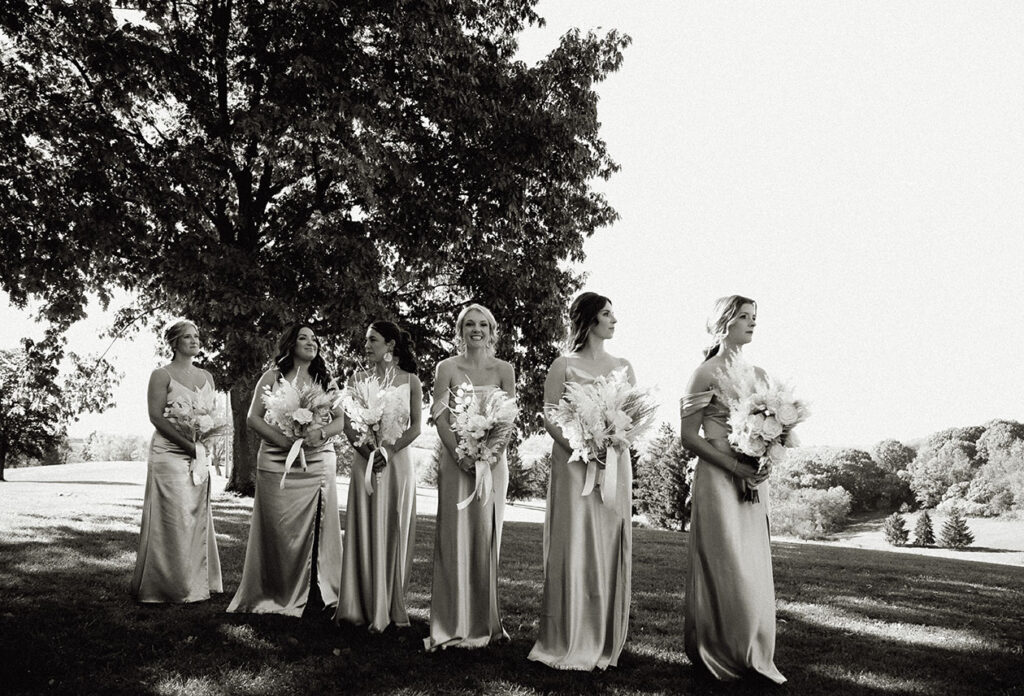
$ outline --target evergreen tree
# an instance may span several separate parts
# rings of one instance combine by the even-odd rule
[[[914,531],[915,539],[915,544],[919,546],[931,546],[935,544],[935,540],[931,518],[927,511],[923,511],[917,520]]]
[[[951,510],[949,515],[945,521],[941,530],[939,540],[941,545],[949,548],[960,549],[970,546],[974,541],[974,537],[967,524],[966,520],[958,507],[954,506]]]
[[[909,537],[909,533],[906,527],[902,514],[898,512],[894,512],[885,519],[883,530],[884,536],[887,542],[895,546],[903,546],[907,544]]]

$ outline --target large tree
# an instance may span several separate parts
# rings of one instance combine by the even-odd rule
[[[47,451],[58,446],[65,438],[67,425],[83,412],[99,412],[111,405],[112,390],[120,376],[108,362],[91,357],[83,358],[74,353],[65,354],[64,344],[58,332],[49,331],[41,342],[23,338],[21,348],[17,350],[0,349],[0,481],[4,481],[4,470],[9,458],[21,457],[42,458]],[[62,375],[59,367],[65,361],[69,368]]]
[[[516,364],[527,412],[540,410],[543,366],[553,358],[563,331],[562,308],[581,282],[565,261],[581,261],[584,238],[615,218],[615,212],[591,184],[617,170],[600,138],[595,83],[619,67],[628,38],[612,30],[604,35],[570,32],[534,67],[516,59],[518,32],[539,21],[531,0],[381,0],[368,2],[223,0],[145,2],[144,21],[119,22],[108,0],[15,2],[0,8],[0,127],[0,284],[17,304],[40,296],[45,317],[60,326],[81,316],[89,292],[105,300],[116,286],[138,297],[137,311],[168,311],[197,319],[221,385],[230,389],[236,423],[234,490],[251,490],[252,449],[243,424],[253,382],[270,355],[274,335],[291,320],[308,319],[343,359],[371,318],[395,318],[412,332],[428,370],[451,349],[451,323],[460,305],[473,299],[491,306],[505,330],[498,350]]]

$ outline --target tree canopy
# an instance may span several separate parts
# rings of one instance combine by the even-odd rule
[[[10,457],[42,458],[48,449],[55,447],[64,439],[68,423],[84,411],[104,411],[111,403],[112,390],[120,377],[109,363],[71,353],[67,355],[71,368],[62,376],[60,366],[65,357],[63,342],[57,332],[49,331],[44,339],[38,342],[23,338],[21,350],[0,350],[0,481],[4,480],[4,469]]]
[[[460,305],[475,300],[492,308],[504,330],[498,352],[516,365],[527,413],[541,406],[542,373],[563,334],[563,308],[582,280],[565,262],[582,260],[584,239],[617,215],[592,183],[617,171],[599,134],[595,84],[619,67],[629,38],[617,32],[565,34],[547,57],[531,67],[516,58],[518,32],[540,20],[530,0],[397,0],[363,3],[236,0],[157,1],[145,3],[144,21],[123,22],[106,0],[15,2],[0,8],[0,250],[0,285],[17,304],[41,297],[44,317],[60,328],[82,316],[89,293],[108,301],[113,288],[127,288],[139,301],[129,311],[188,315],[198,323],[220,385],[231,389],[237,427],[241,425],[254,378],[266,363],[278,331],[295,320],[309,321],[343,362],[372,318],[394,318],[414,336],[427,368],[452,350],[452,324]],[[236,438],[236,463],[247,477],[250,444]]]

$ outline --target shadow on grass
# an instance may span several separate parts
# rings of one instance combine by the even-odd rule
[[[409,597],[413,626],[374,635],[360,628],[334,625],[328,613],[304,619],[224,613],[240,577],[252,500],[221,494],[213,503],[226,592],[206,602],[187,605],[136,605],[127,593],[136,551],[140,504],[123,504],[79,524],[34,513],[23,517],[17,535],[0,543],[0,661],[6,693],[204,694],[209,693],[500,693],[635,694],[658,693],[765,693],[765,683],[718,684],[693,668],[684,655],[682,633],[687,534],[635,529],[631,636],[618,668],[594,673],[561,672],[525,660],[536,636],[542,581],[540,524],[507,523],[503,534],[501,600],[509,642],[479,650],[424,653],[431,582],[434,518],[419,517]],[[779,619],[777,664],[791,682],[784,690],[799,694],[998,693],[1014,688],[1014,675],[1024,668],[1019,640],[1024,631],[1024,569],[904,554],[776,542],[774,546]]]

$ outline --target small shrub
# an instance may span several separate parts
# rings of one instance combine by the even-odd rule
[[[935,540],[932,523],[930,515],[927,511],[923,511],[917,520],[914,531],[915,539],[915,545],[920,546],[931,546],[935,544]]]
[[[949,515],[945,521],[941,530],[939,540],[941,545],[949,548],[960,549],[970,546],[974,541],[974,537],[968,526],[966,521],[959,507],[953,507]]]
[[[508,458],[509,480],[507,499],[512,501],[530,499],[546,499],[548,479],[550,472],[551,456],[549,452],[529,462],[523,460],[517,452]]]
[[[885,519],[883,530],[885,540],[890,544],[896,546],[903,546],[907,544],[909,537],[909,533],[907,529],[902,515],[898,512],[894,512]]]
[[[840,486],[835,486],[826,490],[807,488],[795,489],[780,486],[772,488],[771,523],[773,532],[792,535],[805,539],[820,539],[838,530],[845,521],[850,511],[851,501],[850,493]]]

